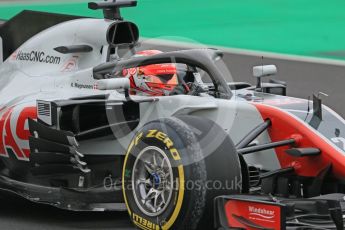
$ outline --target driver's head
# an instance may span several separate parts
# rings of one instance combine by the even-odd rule
[[[167,64],[157,64],[128,69],[123,70],[123,76],[129,78],[131,83],[131,94],[143,95],[148,96],[162,96],[169,95],[175,88],[179,83],[177,73],[176,65],[171,63]],[[150,56],[158,54],[163,52],[156,50],[147,50],[138,52],[135,56]]]

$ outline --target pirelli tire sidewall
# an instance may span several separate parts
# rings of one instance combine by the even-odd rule
[[[148,123],[140,130],[137,133],[130,144],[125,159],[123,171],[123,190],[125,202],[133,223],[142,229],[196,229],[199,222],[202,217],[206,202],[206,192],[205,187],[201,186],[195,189],[185,189],[185,181],[205,181],[207,177],[205,163],[202,156],[202,150],[194,134],[184,122],[177,118],[166,118]],[[136,158],[140,152],[148,146],[154,146],[160,148],[168,157],[172,166],[174,183],[174,188],[170,202],[166,209],[161,215],[152,217],[144,214],[136,204],[132,189],[132,171]]]

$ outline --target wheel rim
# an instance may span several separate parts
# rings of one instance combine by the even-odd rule
[[[136,204],[143,213],[152,217],[158,216],[166,210],[170,202],[173,191],[173,176],[172,167],[168,157],[162,149],[154,146],[149,146],[142,150],[138,155],[133,166],[132,181],[133,194],[135,199]]]

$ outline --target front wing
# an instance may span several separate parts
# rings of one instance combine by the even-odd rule
[[[215,199],[215,225],[216,229],[248,229],[252,230],[263,229],[279,229],[283,230],[300,229],[335,229],[340,230],[344,229],[343,214],[345,206],[344,194],[331,194],[323,196],[307,199],[298,199],[278,198],[270,196],[246,195],[223,196]]]

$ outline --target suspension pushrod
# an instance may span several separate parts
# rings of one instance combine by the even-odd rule
[[[267,120],[256,127],[250,132],[236,145],[236,149],[239,150],[246,147],[253,141],[271,125],[271,122],[268,118]]]
[[[238,153],[243,155],[255,152],[271,149],[278,147],[294,144],[296,142],[295,139],[286,139],[288,140],[284,140],[270,143],[248,147],[237,150]]]

